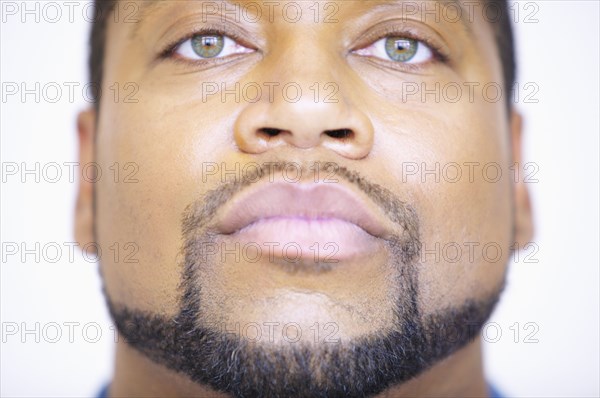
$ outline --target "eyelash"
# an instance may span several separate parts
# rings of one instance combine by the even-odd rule
[[[380,29],[368,35],[365,39],[361,40],[362,44],[354,48],[351,52],[354,52],[371,46],[379,41],[379,40],[390,37],[401,37],[417,41],[424,44],[431,50],[433,61],[429,61],[419,64],[411,64],[398,62],[376,58],[377,62],[382,62],[391,63],[396,66],[401,65],[406,68],[417,69],[432,62],[438,62],[444,64],[450,63],[449,54],[432,39],[425,35],[419,33],[415,33],[413,29],[407,28],[388,27],[390,26]]]
[[[373,57],[376,61],[391,64],[397,67],[407,68],[413,70],[417,70],[423,67],[423,65],[435,62],[446,64],[450,61],[447,52],[428,37],[411,32],[410,29],[400,29],[392,27],[388,27],[371,34],[361,41],[363,43],[368,43],[352,49],[351,53],[361,50],[373,45],[384,38],[397,36],[417,41],[424,44],[431,50],[434,61],[429,61],[419,64],[414,64],[404,63]],[[256,51],[257,49],[247,43],[240,35],[233,31],[227,31],[221,27],[217,28],[207,27],[207,28],[196,30],[168,45],[159,55],[159,59],[169,59],[178,63],[206,65],[210,63],[221,63],[231,56],[215,58],[191,60],[182,58],[175,55],[176,50],[187,41],[196,36],[207,35],[220,35],[228,37],[237,43],[243,46]]]
[[[175,55],[177,49],[188,40],[189,40],[196,36],[207,35],[219,35],[228,37],[239,44],[250,49],[257,50],[253,46],[249,45],[240,35],[232,31],[226,31],[222,28],[211,28],[207,28],[196,30],[168,45],[166,47],[159,55],[159,59],[169,59],[177,62],[181,62],[187,64],[203,64],[219,62],[230,57],[212,58],[208,59],[186,60],[180,58]]]

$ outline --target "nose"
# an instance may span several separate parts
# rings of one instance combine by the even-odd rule
[[[365,114],[355,107],[346,103],[342,100],[335,102],[316,102],[303,97],[298,101],[292,102],[285,98],[280,98],[271,103],[261,101],[247,105],[238,116],[234,126],[235,142],[243,152],[258,154],[282,145],[287,145],[303,149],[308,149],[320,146],[330,149],[343,156],[352,159],[359,159],[367,156],[373,145],[373,126]]]
[[[344,76],[336,66],[338,59],[333,59],[309,40],[289,43],[279,57],[269,62],[264,75],[269,77],[271,82],[263,84],[270,89],[261,90],[259,100],[246,104],[235,120],[234,127],[235,142],[242,152],[259,154],[281,146],[289,146],[300,149],[324,147],[350,159],[360,159],[366,157],[373,147],[373,126],[368,116],[355,105],[359,95],[351,82],[343,84]],[[313,52],[313,58],[321,61],[307,62],[305,54]]]

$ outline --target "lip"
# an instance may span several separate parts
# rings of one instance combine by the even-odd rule
[[[258,228],[262,225],[268,225],[287,230],[300,228],[325,229],[338,226],[347,229],[349,225],[357,227],[371,237],[384,239],[391,234],[390,221],[386,219],[381,210],[363,193],[341,182],[330,183],[319,181],[289,183],[284,181],[267,181],[257,183],[252,187],[237,194],[221,211],[214,226],[217,233],[225,235],[234,235],[241,232]]]

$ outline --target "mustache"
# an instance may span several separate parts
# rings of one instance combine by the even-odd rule
[[[221,208],[237,194],[253,184],[262,182],[267,178],[272,178],[277,173],[283,173],[292,166],[300,176],[316,176],[316,171],[320,171],[326,175],[328,183],[344,183],[354,187],[366,195],[398,229],[398,233],[386,238],[391,249],[399,256],[403,263],[408,264],[418,258],[421,249],[419,217],[414,207],[402,200],[390,190],[376,183],[370,181],[356,170],[352,170],[333,162],[324,162],[318,161],[301,164],[283,161],[274,161],[261,164],[254,164],[247,172],[223,182],[200,198],[189,204],[183,212],[181,224],[183,236],[188,243],[196,242],[199,237],[210,235],[208,228]]]

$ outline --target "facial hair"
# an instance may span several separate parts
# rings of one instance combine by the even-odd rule
[[[365,193],[399,229],[400,233],[386,240],[386,246],[390,254],[390,265],[395,271],[398,294],[394,304],[395,321],[386,332],[376,332],[343,342],[273,344],[253,342],[231,333],[203,327],[199,316],[201,312],[199,271],[207,260],[200,249],[203,243],[214,242],[215,237],[207,228],[221,207],[236,194],[250,185],[289,165],[284,162],[271,162],[241,177],[224,183],[187,207],[182,218],[183,252],[183,270],[180,286],[179,312],[174,317],[150,313],[114,303],[106,296],[110,313],[120,334],[128,344],[157,363],[184,374],[192,380],[237,397],[363,397],[373,395],[413,378],[467,344],[475,338],[493,311],[504,285],[490,296],[480,300],[468,300],[457,306],[449,306],[431,314],[421,314],[419,307],[418,261],[421,248],[417,213],[412,206],[402,201],[386,188],[370,182],[355,171],[336,166],[335,175]],[[332,164],[317,164],[303,169],[326,168]]]

